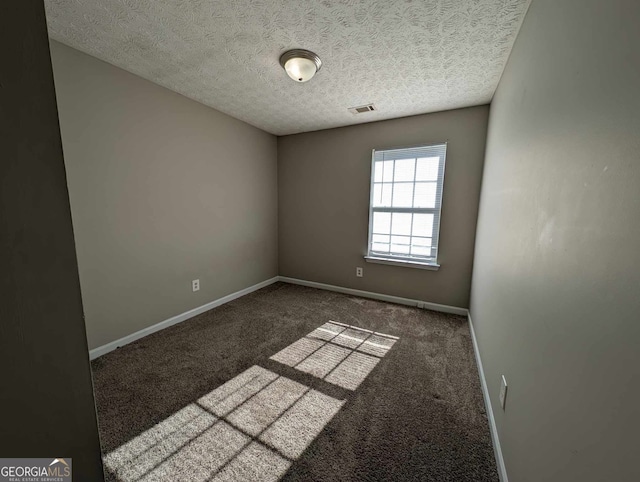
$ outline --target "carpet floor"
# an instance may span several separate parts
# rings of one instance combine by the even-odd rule
[[[283,283],[277,283],[130,344],[92,361],[95,395],[107,481],[323,481],[498,481],[493,451],[467,318]]]

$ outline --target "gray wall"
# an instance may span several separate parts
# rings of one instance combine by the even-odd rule
[[[43,2],[0,2],[0,43],[2,47],[2,65],[0,69],[0,409],[1,416],[0,455],[4,458],[58,456],[72,458],[74,480],[102,480],[103,476],[78,273],[71,217],[50,59]]]
[[[279,222],[279,275],[460,307],[468,308],[475,231],[487,126],[488,106],[477,107],[281,137],[278,142]],[[447,154],[441,225],[439,260],[441,268],[438,272],[411,268],[365,263],[363,257],[367,251],[371,150],[449,141]],[[354,271],[357,266],[364,267],[364,278],[357,278]]]
[[[540,481],[640,481],[640,466],[637,462],[640,396],[640,99],[640,60],[640,4],[634,0],[533,0],[492,104],[477,236],[471,310],[510,481]],[[498,406],[499,375],[505,374],[510,384],[506,412]]]
[[[277,275],[277,184],[276,137],[59,43],[52,42],[52,56],[77,249],[89,345],[94,348],[176,315]],[[202,289],[194,294],[191,289],[191,279],[200,279]]]

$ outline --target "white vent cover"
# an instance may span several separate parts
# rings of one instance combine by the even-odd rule
[[[368,104],[366,105],[348,108],[349,112],[350,112],[355,115],[360,114],[361,114],[377,110],[374,104]]]

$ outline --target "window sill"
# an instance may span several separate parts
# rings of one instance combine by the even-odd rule
[[[440,265],[435,263],[430,263],[414,261],[409,261],[369,256],[365,256],[366,262],[373,263],[405,267],[421,269],[437,271],[440,267]]]

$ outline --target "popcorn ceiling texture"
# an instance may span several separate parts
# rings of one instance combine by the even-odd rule
[[[491,100],[530,0],[370,0],[366,1],[234,0],[45,0],[50,37],[274,134],[282,135],[483,104]],[[316,77],[306,84],[297,84],[290,80],[277,61],[283,52],[293,48],[304,48],[316,52],[323,60],[323,67]],[[376,104],[379,111],[355,116],[346,109],[371,102]]]

